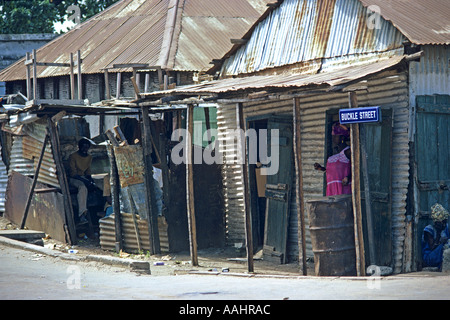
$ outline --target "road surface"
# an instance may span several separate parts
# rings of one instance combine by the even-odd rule
[[[139,275],[126,268],[106,266],[100,263],[73,261],[68,261],[6,246],[0,244],[0,300],[19,300],[23,299],[40,300],[64,300],[68,299],[87,300],[119,300],[137,299],[154,300],[234,300],[256,300],[265,301],[269,300],[338,299],[366,300],[381,299],[450,299],[450,274],[428,274],[420,273],[379,278],[375,277],[359,279],[304,277],[241,277],[229,275],[185,275],[171,276]]]

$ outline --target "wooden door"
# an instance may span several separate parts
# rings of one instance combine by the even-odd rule
[[[432,222],[430,216],[431,206],[438,202],[447,209],[450,209],[449,189],[450,183],[450,95],[436,95],[434,96],[417,96],[416,146],[416,169],[417,175],[416,179],[417,199],[419,219],[416,232],[416,252],[421,253],[421,236],[424,227]],[[418,262],[421,263],[421,254],[417,257]]]
[[[274,174],[267,176],[266,193],[266,206],[265,225],[263,255],[265,260],[270,260],[282,263],[286,263],[286,253],[290,204],[290,196],[293,185],[294,162],[293,161],[293,131],[292,118],[271,117],[268,121],[268,135],[270,155],[276,157],[274,148],[270,148],[270,142],[272,138],[272,129],[278,129],[279,136],[277,144],[279,156],[278,159],[279,164],[278,171]]]
[[[361,141],[365,141],[367,153],[367,167],[369,188],[370,206],[372,218],[372,226],[368,225],[366,206],[366,196],[363,175],[361,178],[361,191],[364,232],[365,250],[366,254],[365,257],[366,265],[375,264],[379,266],[391,266],[392,260],[392,221],[391,217],[392,205],[392,198],[391,189],[392,179],[391,164],[392,158],[391,154],[392,148],[392,131],[393,121],[391,109],[382,109],[382,122],[371,124],[361,124],[360,130],[361,130]],[[369,228],[373,229],[373,244],[369,245]],[[370,248],[374,251],[372,255],[375,261],[371,261]]]

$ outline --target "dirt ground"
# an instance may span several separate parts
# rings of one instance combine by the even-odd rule
[[[234,248],[214,248],[202,250],[198,250],[198,266],[192,266],[190,252],[184,252],[156,255],[128,253],[123,252],[119,253],[105,250],[100,247],[98,238],[81,238],[76,246],[72,246],[55,240],[48,236],[44,239],[44,247],[55,250],[67,253],[71,252],[75,255],[82,257],[92,255],[109,256],[124,259],[130,259],[134,261],[149,261],[152,275],[177,275],[195,272],[228,273],[248,274],[247,258],[241,252],[237,252]],[[254,270],[253,274],[278,275],[289,275],[297,276],[302,275],[298,263],[290,263],[281,265],[265,261],[261,259],[261,252],[254,254]],[[11,229],[9,230],[18,229],[18,226],[13,224],[4,217],[0,216],[0,230]],[[308,275],[314,275],[314,263],[309,260],[307,264],[308,270]]]

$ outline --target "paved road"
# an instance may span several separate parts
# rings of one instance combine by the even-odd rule
[[[450,299],[450,275],[434,274],[422,275],[413,274],[380,278],[356,279],[303,277],[289,278],[248,277],[201,275],[164,276],[138,275],[125,268],[107,266],[92,262],[74,262],[46,256],[27,251],[0,245],[0,300],[36,299],[79,299],[83,300],[100,299],[114,300],[119,299],[174,300],[250,300],[347,299],[369,300],[376,299]]]

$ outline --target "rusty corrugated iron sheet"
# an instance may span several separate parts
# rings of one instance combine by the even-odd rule
[[[121,213],[122,230],[122,234],[124,249],[125,252],[137,252],[139,247],[138,246],[134,224],[131,213]],[[115,221],[114,214],[105,218],[99,220],[100,232],[100,244],[102,249],[114,251],[115,249]],[[168,228],[167,222],[164,217],[158,217],[158,225],[160,241],[161,253],[169,253]],[[141,242],[141,250],[150,250],[148,227],[148,222],[138,216],[137,216],[140,244]]]
[[[265,10],[265,5],[272,0],[234,0],[230,2],[221,0],[122,0],[104,11],[44,46],[37,51],[37,61],[45,62],[69,63],[69,54],[80,50],[83,59],[82,70],[84,74],[102,73],[104,68],[110,68],[115,64],[146,64],[156,67],[167,59],[167,68],[179,71],[200,71],[209,68],[212,59],[223,56],[232,46],[229,38],[240,38]],[[0,73],[1,82],[26,79],[26,68],[22,59]],[[69,75],[69,68],[51,67],[38,67],[38,78]],[[170,20],[174,11],[174,4],[178,8],[174,21]],[[129,71],[126,69],[118,70],[114,71]]]
[[[310,86],[317,87],[322,86],[329,88],[345,84],[391,68],[400,64],[406,58],[403,56],[396,56],[374,63],[368,63],[357,66],[345,66],[340,69],[335,69],[334,71],[308,75],[303,74],[281,75],[257,76],[252,76],[240,78],[230,78],[206,82],[198,84],[180,87],[170,90],[163,91],[144,94],[143,96],[150,98],[155,98],[167,95],[178,95],[182,94],[189,95],[202,95],[228,93],[248,93],[253,91],[262,90],[268,91],[272,90],[293,89],[305,88]]]
[[[370,15],[367,9],[357,0],[285,0],[276,8],[266,13],[266,18],[253,26],[251,34],[246,35],[248,42],[240,47],[234,49],[225,55],[226,60],[222,67],[221,73],[222,77],[232,76],[240,74],[250,74],[271,68],[284,66],[301,62],[332,59],[338,58],[344,60],[368,54],[381,54],[393,50],[403,48],[404,36],[389,22],[380,18],[375,28],[370,25]]]
[[[33,177],[35,173],[38,161],[42,148],[46,132],[46,126],[36,122],[24,125],[21,135],[14,136],[10,158],[10,164],[9,169],[10,173],[14,171],[29,177]],[[38,182],[50,185],[59,188],[59,182],[56,170],[56,165],[54,160],[53,153],[51,146],[47,144],[38,177]]]
[[[394,26],[400,30],[412,43],[422,45],[427,44],[450,45],[450,2],[447,0],[414,0],[402,1],[398,0],[394,1],[390,0],[360,0],[365,7],[375,6],[379,8],[379,13],[383,18],[392,22]]]

